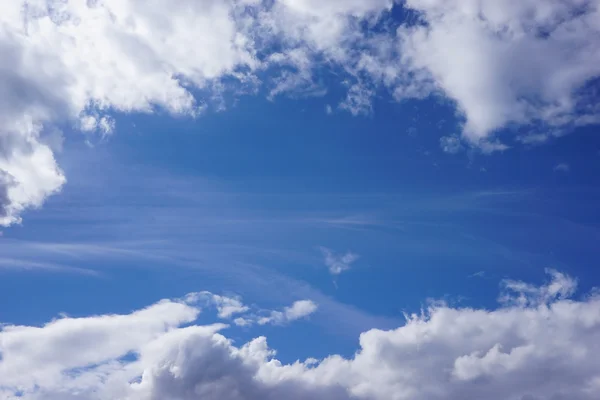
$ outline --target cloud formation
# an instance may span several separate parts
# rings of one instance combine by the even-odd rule
[[[401,27],[398,32],[402,48],[402,57],[412,68],[424,72],[424,84],[431,82],[457,103],[466,120],[464,131],[465,137],[474,143],[488,139],[493,132],[511,123],[526,125],[536,121],[554,127],[575,124],[585,124],[597,119],[597,101],[590,101],[584,88],[585,84],[600,74],[599,34],[600,30],[600,2],[583,0],[548,0],[542,5],[536,0],[517,1],[473,0],[407,0],[406,6],[420,12],[425,23],[414,27]]]
[[[73,128],[87,134],[108,135],[117,129],[112,114],[164,110],[171,114],[197,116],[210,108],[223,109],[225,92],[254,93],[266,88],[267,97],[320,95],[328,91],[318,78],[324,69],[333,71],[347,91],[337,107],[356,115],[372,113],[372,98],[386,92],[399,101],[436,94],[450,97],[464,118],[463,138],[471,145],[487,152],[508,148],[495,137],[506,126],[540,124],[551,132],[520,136],[520,141],[543,142],[549,136],[559,136],[576,126],[599,122],[600,109],[589,84],[600,75],[600,0],[550,0],[541,5],[535,0],[514,1],[478,0],[408,0],[399,4],[389,0],[272,0],[181,0],[175,5],[166,0],[143,2],[136,0],[35,0],[0,0],[0,54],[5,61],[0,67],[0,226],[20,223],[23,210],[41,206],[46,198],[61,189],[67,179],[54,158],[59,149],[49,137],[60,135],[59,128]],[[403,8],[404,20],[393,19],[392,7]]]
[[[558,163],[553,169],[554,171],[559,172],[568,172],[570,171],[570,167],[569,164],[565,163]]]
[[[450,154],[454,154],[458,153],[464,149],[462,145],[459,137],[455,135],[451,136],[445,136],[440,138],[440,145],[443,151]]]
[[[318,305],[311,300],[299,300],[294,302],[291,306],[285,307],[281,310],[267,310],[244,304],[240,296],[235,296],[232,297],[214,294],[207,291],[201,291],[203,292],[191,293],[185,296],[185,302],[188,304],[200,304],[208,306],[214,306],[217,310],[217,317],[221,319],[231,319],[235,316],[233,323],[238,326],[265,325],[269,324],[276,325],[284,325],[309,316],[317,310]]]
[[[184,301],[164,300],[149,307],[126,315],[107,315],[78,318],[63,317],[40,327],[3,325],[0,335],[0,396],[11,400],[48,399],[91,400],[212,399],[229,400],[280,399],[375,399],[412,400],[429,399],[552,400],[559,399],[594,400],[600,393],[600,361],[597,356],[600,339],[600,298],[593,294],[574,301],[575,279],[551,270],[548,284],[538,287],[521,282],[505,281],[502,286],[504,305],[495,310],[456,308],[438,304],[418,314],[407,315],[406,324],[391,331],[371,330],[361,334],[359,351],[349,359],[335,354],[319,361],[312,359],[291,364],[279,363],[263,336],[237,347],[222,333],[228,326],[221,324],[201,326],[193,325],[200,309]]]
[[[335,276],[340,274],[345,271],[351,268],[351,266],[354,262],[358,260],[359,256],[356,254],[351,252],[347,252],[344,254],[337,254],[333,251],[329,249],[324,247],[320,247],[321,252],[323,255],[325,264],[328,268],[331,274]]]
[[[312,300],[301,300],[295,302],[289,307],[285,307],[283,311],[271,311],[268,316],[260,318],[257,321],[259,325],[272,324],[279,325],[295,321],[307,317],[316,311],[318,307]]]
[[[215,306],[218,312],[218,318],[227,319],[236,314],[246,313],[250,308],[242,303],[242,299],[238,297],[231,297],[214,294],[210,292],[204,291],[197,293],[191,293],[186,296],[186,301],[189,303],[196,303],[203,300],[208,304]]]

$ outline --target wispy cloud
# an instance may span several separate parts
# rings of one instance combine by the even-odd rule
[[[468,278],[484,278],[486,275],[485,271],[479,271],[469,275]]]
[[[195,303],[203,300],[207,303],[215,306],[218,312],[218,318],[227,319],[237,314],[242,314],[250,310],[250,308],[242,303],[241,297],[237,296],[224,296],[211,293],[211,292],[206,291],[188,294],[185,299],[187,303]]]
[[[352,264],[359,259],[359,255],[352,252],[347,252],[343,254],[337,254],[333,251],[325,247],[321,247],[319,248],[324,258],[324,263],[328,268],[331,274],[335,276],[339,275],[343,272],[350,269]]]
[[[295,302],[291,306],[285,307],[282,311],[276,310],[268,311],[262,310],[257,314],[250,314],[235,319],[234,323],[239,326],[249,326],[254,324],[263,325],[271,324],[274,325],[284,325],[294,321],[306,318],[312,314],[318,309],[318,305],[314,302],[310,300],[300,300]]]
[[[570,165],[566,163],[559,163],[552,169],[556,172],[569,172],[570,170]]]
[[[463,150],[464,148],[458,135],[453,135],[449,136],[445,136],[440,139],[440,146],[444,152],[451,154],[456,154]]]
[[[30,271],[54,272],[59,273],[68,273],[95,276],[100,276],[99,272],[91,269],[79,268],[62,264],[47,262],[36,261],[24,259],[9,258],[5,257],[0,257],[0,269]]]
[[[185,296],[184,300],[187,304],[194,305],[199,303],[203,303],[208,306],[216,307],[218,319],[230,319],[238,315],[233,321],[236,325],[247,327],[257,324],[262,325],[272,324],[273,325],[284,325],[297,320],[305,318],[312,314],[317,310],[318,306],[313,300],[303,300],[295,301],[291,306],[285,307],[281,310],[268,310],[244,304],[240,295],[225,296],[212,293],[208,291],[201,291],[203,292],[191,293]]]

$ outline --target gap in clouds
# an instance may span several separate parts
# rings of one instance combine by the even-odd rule
[[[52,287],[64,295],[54,305],[63,310],[79,306],[82,314],[92,303],[69,304],[69,299],[93,293],[102,303],[99,313],[126,307],[123,312],[155,301],[157,293],[169,298],[200,289],[230,290],[250,298],[272,297],[272,309],[293,301],[288,296],[295,291],[321,296],[329,317],[313,320],[327,330],[336,317],[350,325],[338,324],[336,329],[357,332],[366,327],[385,326],[404,311],[420,308],[422,298],[445,298],[454,305],[474,300],[486,307],[495,304],[495,282],[506,275],[530,281],[546,266],[577,272],[584,286],[595,279],[593,260],[598,258],[596,190],[557,182],[551,164],[529,177],[520,171],[527,163],[505,169],[503,179],[494,178],[495,189],[487,176],[468,166],[468,158],[448,170],[421,170],[400,157],[392,164],[379,160],[378,152],[364,152],[358,129],[331,133],[334,139],[311,129],[319,120],[301,124],[308,150],[297,150],[278,177],[273,171],[261,176],[226,150],[232,146],[230,132],[214,127],[198,134],[178,129],[147,131],[157,152],[178,148],[190,150],[172,154],[185,167],[166,170],[154,165],[156,157],[144,155],[139,142],[121,135],[106,145],[66,152],[62,162],[70,171],[71,181],[60,197],[52,198],[44,209],[30,213],[25,225],[9,230],[2,239],[3,254],[13,252],[15,257],[40,257],[96,270],[113,278],[104,285],[88,281],[77,289],[62,277],[52,278],[54,285],[40,290],[42,279],[7,286],[7,301],[15,291],[40,293],[41,299],[51,295]],[[360,264],[341,276],[336,291],[315,247],[324,244],[336,249],[351,249],[362,256]],[[333,161],[308,170],[313,159],[306,158],[325,139],[341,152]],[[257,138],[244,142],[244,152],[260,159],[266,139],[257,130]],[[213,174],[226,177],[199,177],[192,167],[204,157],[210,157]],[[466,278],[483,267],[492,279],[476,281]],[[514,180],[519,176],[524,184],[541,181],[541,187],[514,188]],[[352,182],[338,179],[347,167],[355,168]],[[487,163],[505,164],[506,155],[487,158]],[[471,191],[459,191],[444,186],[461,186],[469,180]],[[419,191],[425,183],[439,188],[433,192]],[[106,297],[105,292],[119,293],[115,298]],[[578,200],[578,207],[563,207]],[[127,291],[136,289],[138,300]],[[58,236],[60,244],[47,240]],[[246,112],[241,105],[234,112]],[[456,173],[455,182],[447,179]],[[370,121],[374,128],[383,127]]]

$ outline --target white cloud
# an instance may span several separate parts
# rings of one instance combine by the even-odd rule
[[[372,102],[371,100],[374,95],[374,90],[359,84],[355,84],[349,88],[345,100],[340,103],[339,108],[348,111],[354,116],[361,115],[369,115],[372,111]]]
[[[577,281],[574,279],[553,269],[547,269],[546,273],[552,278],[550,283],[544,286],[539,287],[519,281],[505,280],[501,283],[504,290],[499,299],[501,303],[506,303],[521,306],[534,306],[547,305],[556,299],[561,300],[569,298],[575,293],[577,286]]]
[[[565,163],[558,163],[553,169],[554,171],[561,172],[568,172],[570,171],[570,167],[569,164]]]
[[[294,302],[291,307],[285,307],[283,311],[271,311],[268,316],[259,318],[257,321],[259,325],[272,324],[279,325],[305,318],[314,313],[318,307],[315,303],[309,300],[302,300]]]
[[[329,268],[330,273],[333,275],[338,275],[347,270],[351,268],[351,266],[354,262],[358,260],[359,256],[356,254],[351,252],[347,252],[344,254],[337,254],[331,250],[324,247],[320,247],[321,253],[323,254],[324,260],[325,265]]]
[[[440,139],[440,145],[443,151],[450,154],[454,154],[458,153],[463,150],[463,147],[460,138],[454,135],[452,136],[445,136]]]
[[[402,4],[417,17],[400,26],[389,15],[393,0],[278,0],[273,2],[254,0],[182,0],[174,4],[166,0],[63,0],[0,0],[0,54],[5,61],[0,68],[0,225],[19,223],[24,210],[41,206],[47,197],[59,191],[66,181],[47,138],[56,125],[70,124],[85,132],[107,135],[116,129],[111,113],[152,112],[159,107],[172,114],[200,115],[211,105],[219,111],[224,108],[223,91],[255,93],[262,78],[271,98],[280,95],[323,95],[327,90],[318,71],[330,67],[348,90],[339,107],[355,115],[372,113],[372,99],[384,89],[399,100],[443,93],[455,101],[465,118],[464,137],[486,153],[508,148],[493,137],[496,131],[508,125],[540,122],[558,137],[571,126],[598,122],[599,106],[586,98],[585,83],[600,74],[599,32],[599,0],[548,0],[541,6],[537,0],[451,0],[408,0]],[[542,141],[542,136],[521,137],[523,142]]]
[[[234,319],[234,323],[238,326],[245,327],[251,326],[256,324],[261,325],[266,325],[270,324],[275,325],[285,325],[294,321],[306,318],[312,314],[318,309],[318,305],[314,302],[310,300],[301,300],[294,302],[290,307],[285,307],[282,311],[276,310],[259,310]]]
[[[69,370],[114,361],[130,352],[137,352],[143,344],[151,342],[163,335],[167,331],[195,320],[200,311],[187,305],[170,301],[162,301],[145,309],[134,312],[128,315],[114,315],[94,316],[86,318],[63,318],[55,320],[41,327],[23,326],[4,326],[0,334],[0,351],[2,355],[0,363],[0,388],[10,387],[14,388],[25,387],[31,388],[35,385],[51,388],[60,382],[65,382],[65,373]]]
[[[271,25],[274,29],[274,33],[281,34],[297,45],[303,45],[321,52],[325,53],[327,57],[338,62],[347,58],[350,50],[348,45],[357,40],[361,35],[357,22],[362,19],[371,20],[377,19],[384,11],[391,9],[393,0],[333,0],[329,1],[309,0],[281,0],[276,2],[269,16]]]
[[[219,318],[227,319],[236,314],[241,314],[250,310],[250,308],[242,303],[241,297],[231,297],[218,295],[205,291],[197,293],[191,293],[186,296],[186,301],[189,303],[196,303],[202,300],[211,305],[214,305],[217,309]]]
[[[237,296],[230,297],[219,295],[206,291],[187,294],[184,299],[187,304],[196,304],[201,303],[207,306],[216,306],[218,318],[225,319],[230,319],[236,315],[240,315],[232,320],[237,326],[268,325],[266,324],[283,325],[301,319],[305,318],[314,313],[318,308],[317,304],[310,300],[301,300],[294,302],[290,307],[284,307],[282,311],[276,310],[267,310],[248,306],[243,303],[241,297]]]
[[[114,130],[114,121],[102,113],[110,111],[135,111],[148,112],[157,106],[174,113],[195,114],[200,106],[188,90],[191,85],[202,89],[225,74],[234,74],[237,67],[254,68],[257,64],[253,52],[251,40],[242,33],[237,24],[244,22],[233,18],[234,2],[215,0],[169,2],[165,0],[142,2],[136,0],[60,1],[41,0],[37,1],[3,0],[0,21],[0,53],[5,61],[0,68],[0,168],[3,178],[0,208],[0,226],[20,222],[20,213],[27,208],[40,206],[46,197],[60,190],[67,179],[57,165],[52,150],[41,140],[50,124],[73,121],[84,131],[98,131],[105,136]]]
[[[598,37],[600,30],[600,2],[596,0],[548,0],[542,5],[536,0],[515,1],[476,0],[407,0],[406,5],[419,12],[426,23],[412,27],[402,27],[398,32],[401,42],[402,59],[414,70],[426,72],[422,83],[430,87],[431,81],[455,102],[466,117],[465,137],[475,143],[488,138],[496,131],[509,123],[526,124],[537,121],[556,126],[568,125],[585,115],[594,115],[597,110],[586,105],[585,96],[576,93],[589,80],[600,75],[600,54],[596,50],[600,44]]]
[[[9,400],[54,399],[86,400],[217,399],[223,400],[294,399],[451,400],[484,398],[491,400],[554,400],[558,399],[597,400],[600,387],[600,360],[597,356],[597,344],[600,339],[600,298],[594,295],[578,300],[568,298],[574,291],[574,280],[551,270],[551,281],[540,287],[513,281],[503,283],[506,291],[517,290],[516,297],[529,296],[528,301],[507,303],[497,310],[453,308],[440,304],[408,317],[405,325],[389,331],[371,330],[361,334],[359,351],[351,358],[332,355],[320,361],[309,358],[304,362],[284,364],[276,360],[264,337],[257,338],[238,348],[221,333],[226,325],[189,326],[200,310],[188,304],[166,300],[127,315],[106,315],[83,318],[62,318],[40,327],[4,325],[0,333],[0,395]]]

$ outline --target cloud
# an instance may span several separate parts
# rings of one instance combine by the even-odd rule
[[[345,100],[340,103],[339,108],[348,111],[354,116],[361,115],[369,115],[372,111],[372,103],[371,99],[375,95],[373,90],[362,85],[356,84],[349,88]]]
[[[468,278],[482,278],[486,277],[486,275],[485,271],[479,271],[472,274],[468,275]]]
[[[445,136],[440,139],[440,145],[443,151],[450,154],[456,154],[464,149],[462,145],[459,137],[455,135],[451,136]]]
[[[187,294],[184,299],[187,304],[203,304],[216,307],[218,319],[230,319],[235,315],[241,315],[232,320],[237,326],[265,325],[269,324],[278,325],[284,325],[291,322],[308,317],[316,311],[318,307],[316,303],[310,300],[303,300],[295,301],[290,307],[284,307],[282,311],[274,310],[267,310],[249,306],[244,304],[239,296],[231,297],[214,294],[207,291]]]
[[[327,92],[323,71],[332,71],[346,89],[339,107],[355,115],[372,113],[374,97],[389,92],[397,101],[442,94],[453,100],[464,119],[463,137],[486,153],[508,148],[493,135],[506,126],[540,124],[556,137],[573,127],[598,122],[599,109],[587,84],[600,75],[598,0],[548,0],[542,7],[537,0],[512,1],[408,0],[399,4],[390,0],[276,0],[181,0],[175,5],[166,0],[143,2],[137,0],[51,1],[3,0],[0,21],[0,56],[7,61],[0,68],[0,226],[20,223],[23,211],[41,206],[47,197],[60,191],[67,179],[56,160],[56,150],[48,139],[59,126],[73,127],[85,133],[106,136],[118,129],[113,114],[136,112],[153,113],[157,108],[173,115],[199,116],[209,108],[224,109],[224,93],[253,94],[265,86],[269,99],[284,94],[294,97],[322,95]],[[392,7],[404,7],[405,21],[396,21],[391,14]],[[541,135],[521,141],[542,141]]]
[[[297,320],[303,319],[311,315],[318,309],[318,305],[314,302],[310,300],[300,300],[294,302],[291,306],[285,307],[282,311],[274,310],[257,310],[256,312],[244,315],[235,319],[234,323],[238,326],[265,325],[269,324],[276,325],[284,325]]]
[[[554,171],[559,172],[568,172],[570,171],[570,167],[569,164],[565,163],[558,163],[553,169]]]
[[[343,254],[336,254],[331,250],[324,247],[319,247],[324,257],[324,262],[327,267],[332,275],[338,275],[347,270],[351,268],[351,266],[359,257],[357,254],[350,252]]]
[[[272,324],[279,325],[291,322],[308,317],[310,315],[316,311],[318,307],[315,303],[309,300],[302,300],[294,302],[291,307],[285,307],[283,311],[271,311],[269,316],[260,318],[257,321],[259,325]]]
[[[207,303],[213,305],[217,308],[219,318],[227,319],[236,314],[246,313],[250,308],[242,303],[241,297],[230,297],[218,295],[205,291],[197,293],[191,293],[186,296],[186,301],[189,303],[194,303],[198,302],[202,299]]]
[[[434,305],[418,314],[407,315],[405,324],[393,330],[370,330],[360,335],[360,348],[352,358],[331,355],[320,361],[310,358],[290,364],[279,363],[263,336],[237,347],[223,333],[227,325],[193,326],[200,309],[183,302],[164,300],[147,308],[124,315],[104,315],[81,318],[63,317],[40,327],[4,325],[0,333],[0,394],[7,399],[35,399],[106,400],[118,398],[145,400],[164,398],[183,400],[200,398],[228,400],[279,399],[340,399],[451,400],[481,398],[493,400],[518,399],[554,400],[558,399],[595,400],[600,390],[600,364],[596,350],[600,335],[600,298],[593,295],[571,300],[575,280],[550,270],[550,281],[539,287],[521,282],[509,281],[503,283],[503,290],[528,297],[528,301],[507,303],[495,310],[450,307],[443,304]]]
[[[227,74],[235,74],[244,81],[243,73],[236,72],[236,68],[243,67],[250,70],[256,66],[251,40],[241,32],[233,15],[233,5],[240,2],[209,0],[200,2],[185,0],[175,6],[164,0],[155,0],[149,4],[131,0],[121,1],[107,0],[84,2],[71,0],[62,2],[48,1],[2,1],[3,14],[0,18],[0,54],[4,60],[12,60],[0,67],[0,170],[3,178],[0,184],[1,202],[0,225],[8,225],[20,222],[20,214],[27,208],[40,206],[46,197],[60,190],[67,180],[55,161],[53,151],[44,142],[43,137],[53,124],[73,123],[85,131],[96,131],[103,135],[111,133],[115,127],[109,112],[151,112],[156,106],[174,114],[184,113],[194,115],[201,106],[188,90],[191,86],[200,89],[210,87],[212,81]]]
[[[551,303],[554,299],[562,300],[570,298],[575,292],[577,287],[577,282],[576,280],[553,269],[547,269],[546,272],[552,278],[551,282],[547,285],[539,287],[519,281],[505,280],[501,283],[504,290],[499,299],[501,303],[514,304],[520,306],[532,306],[534,307]]]
[[[436,88],[455,101],[465,117],[464,136],[473,143],[488,139],[495,132],[510,123],[527,124],[538,122],[556,127],[565,127],[596,114],[597,110],[583,89],[588,82],[600,74],[600,55],[596,50],[598,45],[600,2],[583,0],[548,0],[541,8],[536,0],[515,1],[407,0],[405,6],[419,13],[423,23],[412,26],[401,26],[398,31],[401,45],[401,58],[410,68],[421,73],[421,86]]]
[[[53,387],[59,382],[66,383],[67,371],[117,360],[130,352],[139,350],[141,345],[151,342],[169,330],[176,328],[182,324],[194,321],[199,314],[199,310],[184,304],[165,300],[146,308],[127,315],[107,315],[82,318],[61,318],[48,323],[42,327],[4,325],[0,334],[0,351],[2,355],[0,363],[0,388],[13,387],[13,388],[26,387],[32,388],[36,385],[44,387]]]

